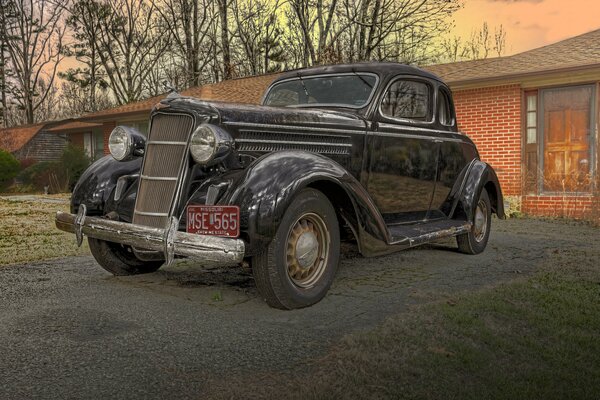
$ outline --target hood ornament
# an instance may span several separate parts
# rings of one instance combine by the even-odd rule
[[[173,84],[167,80],[166,80],[162,82],[163,86],[168,94],[167,97],[168,99],[181,97],[177,90]]]

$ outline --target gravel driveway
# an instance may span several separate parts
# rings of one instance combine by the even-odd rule
[[[62,398],[112,398],[117,399],[200,398],[215,388],[209,382],[226,382],[227,375],[254,374],[265,377],[307,367],[311,360],[321,356],[344,334],[369,329],[391,315],[410,311],[410,305],[449,298],[461,291],[469,291],[511,280],[534,272],[544,263],[589,262],[590,248],[599,246],[600,230],[583,224],[520,219],[504,221],[494,220],[490,243],[485,253],[476,257],[457,254],[453,240],[384,257],[368,259],[357,256],[352,247],[342,261],[335,283],[325,299],[314,307],[290,312],[271,309],[258,298],[250,272],[241,268],[202,270],[183,262],[153,274],[133,277],[113,277],[100,268],[91,257],[70,258],[30,264],[0,267],[0,399]]]

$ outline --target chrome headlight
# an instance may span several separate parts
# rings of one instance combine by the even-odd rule
[[[143,155],[143,151],[145,146],[145,138],[141,133],[131,127],[121,126],[116,126],[110,134],[108,146],[111,154],[117,161],[125,161],[137,156]]]
[[[190,152],[195,162],[199,164],[212,164],[217,162],[224,158],[229,152],[232,146],[232,138],[228,133],[216,126],[206,124],[202,124],[193,132],[190,141]]]

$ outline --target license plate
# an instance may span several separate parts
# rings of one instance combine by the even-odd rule
[[[192,233],[206,235],[226,237],[239,237],[239,226],[240,214],[239,207],[235,206],[217,206],[191,205],[187,207],[187,232]]]

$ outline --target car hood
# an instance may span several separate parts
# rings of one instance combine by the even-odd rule
[[[305,108],[278,107],[220,102],[210,102],[192,98],[183,97],[164,101],[160,104],[168,104],[172,109],[183,111],[192,111],[197,114],[209,115],[213,120],[218,118],[218,123],[227,126],[237,126],[241,125],[252,126],[276,126],[285,125],[289,126],[352,130],[365,130],[366,123],[363,117],[351,112],[313,108],[309,109]]]

